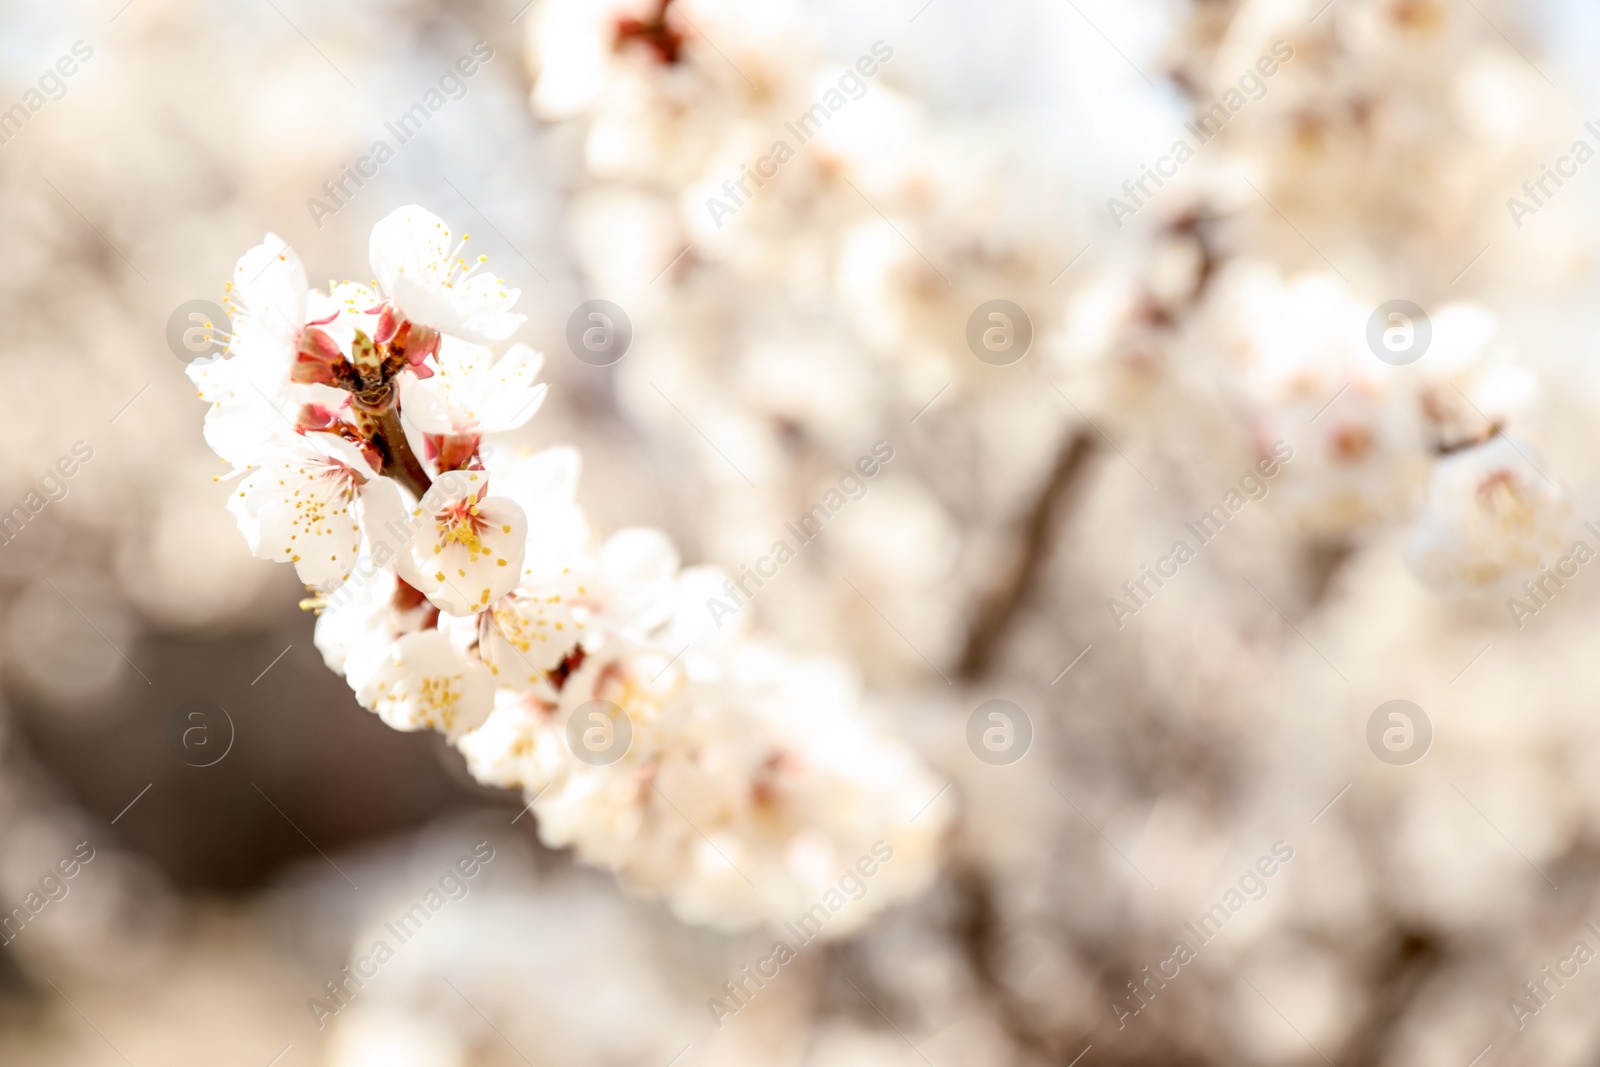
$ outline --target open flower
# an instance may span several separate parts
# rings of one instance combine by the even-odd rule
[[[586,633],[583,598],[593,580],[570,572],[560,581],[534,586],[521,586],[496,602],[480,616],[479,652],[499,683],[515,689],[528,689],[546,682],[550,673],[572,654]]]
[[[1517,581],[1537,573],[1541,563],[1553,560],[1570,541],[1572,508],[1569,496],[1536,467],[1530,457],[1505,436],[1497,436],[1485,443],[1446,457],[1438,463],[1429,492],[1427,510],[1417,524],[1408,551],[1408,564],[1425,583],[1440,592],[1461,593],[1512,588]]]
[[[392,536],[387,531],[377,530],[377,519],[385,513],[375,492],[363,501],[367,541],[348,581],[313,603],[321,605],[314,632],[314,642],[329,669],[346,677],[353,688],[362,685],[372,668],[386,659],[394,642],[403,636],[428,628],[441,616],[418,590],[399,579],[394,567],[377,564],[373,551],[389,560],[393,555],[381,539]]]
[[[673,612],[680,562],[677,550],[664,532],[653,528],[629,528],[616,532],[599,548],[599,581],[604,615],[609,626],[642,639],[669,621]]]
[[[489,348],[446,337],[438,357],[439,373],[424,380],[410,375],[401,379],[401,403],[409,422],[427,434],[468,435],[507,432],[523,426],[539,408],[549,387],[534,382],[543,364],[543,356],[525,345],[517,344],[497,360]]]
[[[499,494],[509,497],[538,520],[530,529],[522,572],[523,585],[553,580],[572,566],[584,554],[591,537],[587,520],[574,499],[581,463],[577,450],[566,445],[535,452],[505,448],[489,450],[483,461]]]
[[[451,244],[451,231],[439,217],[415,205],[397,209],[374,226],[369,245],[370,262],[381,289],[394,303],[406,319],[439,332],[490,342],[507,339],[526,318],[511,311],[521,291],[508,287],[502,278],[486,273],[476,273],[484,258],[469,267],[459,254],[462,246]]]
[[[522,508],[509,498],[488,496],[488,474],[480,471],[451,472],[437,480],[412,511],[415,530],[395,561],[401,577],[428,597],[440,610],[453,615],[472,615],[485,609],[516,586],[524,557],[528,523]]]
[[[361,548],[360,500],[365,486],[375,484],[376,475],[358,447],[330,434],[292,435],[251,470],[228,502],[254,555],[263,559],[293,563],[302,582],[316,589],[328,589],[346,580]]]
[[[367,673],[356,692],[357,700],[392,727],[406,732],[428,727],[444,733],[453,740],[480,725],[488,715],[494,700],[494,683],[487,669],[462,657],[452,646],[448,638],[437,630],[427,630],[402,636],[391,647],[386,657]]]
[[[290,370],[307,321],[309,295],[304,268],[292,249],[281,238],[269,233],[262,244],[248,251],[237,263],[227,297],[232,315],[232,332],[225,356],[194,361],[185,369],[201,398],[212,405],[205,422],[205,438],[216,453],[236,466],[248,466],[290,434],[297,398],[291,398]]]
[[[665,66],[678,62],[684,41],[683,31],[667,20],[667,5],[659,0],[606,0],[600,3],[567,1],[543,4],[532,21],[530,57],[536,71],[533,109],[548,121],[570,118],[592,107],[618,73],[618,68],[627,69],[645,58]]]
[[[237,263],[228,290],[232,317],[229,355],[258,371],[257,377],[264,382],[277,380],[297,346],[308,317],[309,290],[304,266],[288,243],[275,234],[268,233],[261,244],[248,251]],[[210,360],[191,365],[190,376],[199,384],[208,377],[208,372],[231,360]]]

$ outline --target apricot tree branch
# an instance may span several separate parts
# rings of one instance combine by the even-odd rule
[[[1090,431],[1082,428],[1064,441],[1052,470],[1019,528],[1023,548],[1009,574],[990,594],[976,613],[959,667],[961,676],[971,681],[987,673],[996,652],[1037,579],[1047,559],[1054,534],[1074,496],[1078,494],[1095,447]]]

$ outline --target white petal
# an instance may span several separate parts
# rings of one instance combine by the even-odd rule
[[[491,496],[481,498],[469,514],[467,504],[488,485],[486,472],[452,472],[437,480],[413,513],[423,520],[396,563],[403,578],[426,595],[443,612],[456,615],[475,614],[511,590],[519,579],[525,551],[527,520],[523,510],[510,498]]]
[[[616,532],[601,548],[601,578],[608,591],[607,613],[617,624],[644,631],[657,627],[670,617],[675,597],[679,556],[670,539],[662,531],[648,528],[633,528]]]
[[[427,379],[419,379],[409,373],[400,377],[400,404],[406,423],[427,434],[447,434],[455,431],[451,415],[447,385],[439,374]]]
[[[456,272],[463,266],[453,258],[452,233],[440,218],[413,204],[397,209],[374,226],[369,247],[370,262],[383,292],[393,300],[407,319],[447,333],[488,341],[504,340],[519,327],[526,317],[509,311],[521,294],[490,273],[477,274],[463,280]]]
[[[466,758],[472,774],[478,781],[507,788],[541,789],[566,768],[568,760],[563,746],[540,736],[540,708],[527,695],[503,688],[496,692],[493,710],[482,726],[460,740],[456,746]]]
[[[478,428],[485,433],[507,432],[523,426],[541,406],[548,387],[534,382],[543,365],[544,357],[525,345],[516,344],[484,375],[483,388],[486,394],[479,408]]]
[[[233,499],[241,501],[240,524],[254,554],[259,558],[294,563],[301,582],[320,589],[344,581],[360,550],[360,528],[349,506],[352,501],[324,483],[313,469],[262,468],[250,475]]]
[[[365,478],[377,478],[377,472],[369,463],[364,452],[355,444],[335,434],[322,432],[295,435],[312,452],[326,460],[339,463],[355,470]]]
[[[482,653],[484,661],[501,684],[518,689],[528,689],[546,681],[545,672],[552,670],[576,647],[585,635],[585,624],[572,613],[576,597],[575,581],[520,588],[494,603],[488,614],[483,633]]]
[[[389,605],[396,589],[397,577],[393,568],[375,568],[364,578],[364,559],[359,561],[351,578],[328,596],[328,606],[318,615],[314,630],[314,644],[321,653],[327,666],[336,673],[349,677],[352,685],[359,685],[367,676],[368,667],[377,663],[395,636],[388,625]]]
[[[522,575],[525,584],[552,581],[565,570],[575,567],[590,542],[590,532],[583,511],[573,500],[581,465],[579,453],[572,447],[557,447],[534,453],[518,453],[509,448],[491,451],[486,459],[497,495],[509,497],[522,507],[524,513],[537,518],[530,526]]]
[[[399,555],[411,534],[415,532],[415,521],[405,495],[399,485],[389,478],[376,477],[363,486],[358,510],[364,539],[364,554],[373,558],[378,565],[386,565]]]
[[[512,335],[526,320],[526,316],[510,311],[520,297],[520,290],[511,287],[500,277],[483,272],[448,288],[446,295],[455,316],[455,325],[460,332],[489,341],[501,341]]]
[[[404,636],[392,645],[387,658],[372,670],[357,690],[357,699],[390,726],[407,732],[428,727],[442,732],[454,739],[479,726],[489,714],[494,698],[494,683],[486,668],[460,657],[445,636],[434,629]]]
[[[258,396],[253,403],[249,399],[215,404],[207,412],[203,426],[203,435],[206,442],[218,456],[239,468],[256,465],[271,453],[281,450],[289,444],[294,436],[291,425],[263,399]]]
[[[357,328],[370,337],[376,335],[379,316],[367,313],[381,304],[382,299],[375,291],[364,285],[348,282],[335,285],[328,295],[315,290],[310,294],[307,316],[309,321],[320,320],[336,313],[337,317],[319,327],[344,351],[350,351]]]
[[[656,580],[673,578],[681,562],[676,549],[669,537],[662,530],[651,528],[629,528],[619,531],[606,541],[601,550],[602,567],[607,580],[618,585],[643,584]]]
[[[497,361],[491,348],[446,335],[439,356],[439,373],[431,378],[402,385],[402,406],[408,420],[432,433],[503,432],[520,427],[536,412],[544,397],[546,386],[534,384],[544,358],[525,345],[518,344]]]
[[[730,648],[749,633],[750,613],[739,610],[736,601],[729,598],[724,588],[729,576],[719,568],[708,566],[685,568],[678,577],[670,626],[659,638],[669,647],[680,648],[692,643],[701,648]]]
[[[581,453],[573,446],[557,446],[536,452],[519,452],[509,449],[490,454],[486,459],[486,464],[493,474],[497,494],[510,496],[532,514],[544,506],[572,502],[581,473]]]
[[[410,205],[397,209],[376,224],[372,230],[369,247],[370,263],[381,290],[398,301],[397,287],[403,284],[428,285],[445,271],[451,247],[451,232],[442,220],[419,206]]]
[[[345,581],[361,549],[361,532],[353,509],[360,481],[375,477],[359,450],[341,439],[322,434],[293,438],[268,460],[248,474],[229,500],[229,508],[236,516],[253,554],[262,559],[294,563],[302,582],[323,590]]]
[[[247,252],[236,264],[231,296],[238,309],[233,317],[233,331],[238,343],[261,341],[280,347],[294,348],[307,319],[306,312],[309,291],[304,267],[288,243],[275,234],[268,233],[263,243]]]
[[[206,440],[216,453],[236,466],[252,465],[283,440],[294,435],[294,421],[301,404],[316,403],[334,410],[348,400],[349,393],[328,386],[295,384],[289,378],[295,347],[261,340],[243,341],[237,334],[227,356],[193,363],[186,370],[201,398],[215,405],[206,417]]]
[[[257,389],[271,396],[288,384],[295,348],[287,339],[276,340],[235,335],[225,355],[196,361],[188,365],[186,373],[195,385],[201,398],[211,403],[242,399]]]

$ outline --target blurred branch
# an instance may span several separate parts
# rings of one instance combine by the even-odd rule
[[[1401,928],[1389,944],[1387,953],[1367,982],[1369,1012],[1361,1027],[1350,1040],[1339,1058],[1346,1063],[1375,1064],[1389,1062],[1402,1022],[1411,1011],[1421,991],[1445,962],[1445,954],[1439,941],[1426,933]]]
[[[976,867],[966,866],[953,873],[959,904],[953,934],[962,948],[969,971],[1008,1037],[1033,1058],[1022,1062],[1035,1062],[1064,1067],[1077,1067],[1087,1044],[1094,1044],[1096,1067],[1206,1067],[1214,1061],[1165,1039],[1159,1031],[1148,1035],[1144,1043],[1135,1048],[1119,1047],[1114,1036],[1110,1043],[1095,1035],[1101,1031],[1100,1023],[1087,1033],[1074,1027],[1070,1032],[1041,1025],[998,971],[996,958],[1004,933],[991,882]]]
[[[1033,1024],[1026,1009],[1019,1003],[996,972],[994,956],[1000,933],[992,889],[983,874],[975,868],[968,867],[954,873],[960,906],[955,934],[964,952],[968,967],[1006,1033],[1016,1044],[1044,1062],[1065,1064],[1072,1058],[1061,1036],[1043,1032]]]
[[[972,680],[981,677],[989,670],[996,650],[1015,620],[1046,561],[1056,528],[1065,517],[1067,506],[1076,495],[1095,449],[1089,429],[1079,429],[1063,443],[1051,472],[1021,524],[1019,532],[1023,545],[1011,572],[978,609],[958,669],[963,679]]]

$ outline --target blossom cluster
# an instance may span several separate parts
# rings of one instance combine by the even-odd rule
[[[1471,9],[1370,0],[1348,5],[1335,34],[1296,4],[1267,0],[1198,10],[1177,63],[1200,117],[1215,91],[1281,36],[1297,58],[1280,69],[1274,91],[1217,133],[1213,167],[1188,175],[1181,191],[1165,190],[1149,253],[1135,280],[1107,280],[1078,302],[1072,333],[1100,338],[1090,364],[1113,417],[1143,436],[1177,417],[1194,428],[1185,438],[1228,442],[1211,464],[1219,473],[1278,438],[1294,443],[1298,459],[1272,504],[1311,543],[1344,551],[1402,527],[1410,569],[1429,589],[1446,594],[1514,592],[1572,541],[1573,512],[1567,488],[1536,447],[1546,402],[1515,341],[1505,295],[1561,262],[1521,260],[1538,246],[1508,244],[1486,227],[1499,224],[1489,205],[1542,133],[1535,73],[1462,46],[1481,26]],[[1491,122],[1467,103],[1493,97],[1505,111]],[[1120,329],[1102,330],[1106,316],[1120,319]]]
[[[1571,511],[1567,496],[1542,468],[1528,442],[1518,441],[1535,409],[1537,385],[1493,313],[1474,303],[1455,301],[1436,308],[1426,321],[1383,309],[1332,274],[1310,273],[1288,280],[1261,266],[1240,264],[1220,279],[1216,302],[1228,321],[1212,321],[1242,382],[1238,399],[1250,431],[1264,440],[1294,436],[1309,445],[1276,503],[1306,532],[1326,538],[1351,537],[1368,528],[1399,522],[1412,523],[1408,558],[1419,579],[1444,593],[1508,587],[1536,570],[1543,556],[1563,545]],[[1387,345],[1427,347],[1415,365],[1394,366],[1378,357]]]
[[[397,730],[437,729],[460,748],[479,781],[527,791],[543,840],[611,870],[640,892],[667,897],[680,917],[734,927],[788,915],[872,841],[887,839],[908,861],[895,869],[900,894],[928,877],[944,809],[922,810],[940,788],[905,748],[878,732],[862,711],[862,694],[841,666],[798,660],[730,627],[718,633],[702,605],[726,580],[710,568],[684,568],[662,532],[629,528],[595,545],[575,496],[580,457],[571,447],[532,452],[507,438],[532,418],[545,396],[540,355],[510,339],[524,319],[512,310],[520,293],[464,257],[443,221],[418,207],[403,207],[376,224],[369,248],[375,282],[309,290],[303,266],[283,241],[271,235],[239,261],[230,290],[233,335],[227,352],[189,368],[208,410],[205,439],[233,467],[229,507],[255,556],[293,564],[317,613],[316,645],[363,705]]]
[[[861,517],[850,516],[802,566],[820,580],[778,583],[767,598],[775,626],[859,633],[873,660],[912,675],[957,656],[970,601],[988,592],[989,568],[956,566],[959,534],[973,526],[1000,526],[1033,487],[1017,472],[1048,463],[1072,417],[1062,400],[976,358],[965,337],[974,309],[1001,294],[1025,310],[1043,337],[1075,276],[1050,287],[1086,243],[1061,207],[1063,176],[1038,160],[1036,131],[1018,131],[938,113],[911,91],[900,58],[910,29],[830,50],[817,10],[794,0],[755,5],[713,0],[549,0],[531,7],[527,20],[534,114],[578,129],[584,175],[569,197],[573,251],[587,279],[628,308],[637,340],[619,369],[619,400],[633,423],[702,468],[709,555],[728,562],[759,556],[795,508],[794,483],[807,497],[855,460],[863,443],[920,434],[917,462],[898,465]],[[1038,407],[1036,419],[1017,419],[1018,404]],[[894,621],[906,640],[880,624],[877,612]],[[705,447],[701,430],[732,460]],[[870,509],[872,537],[860,535]]]

